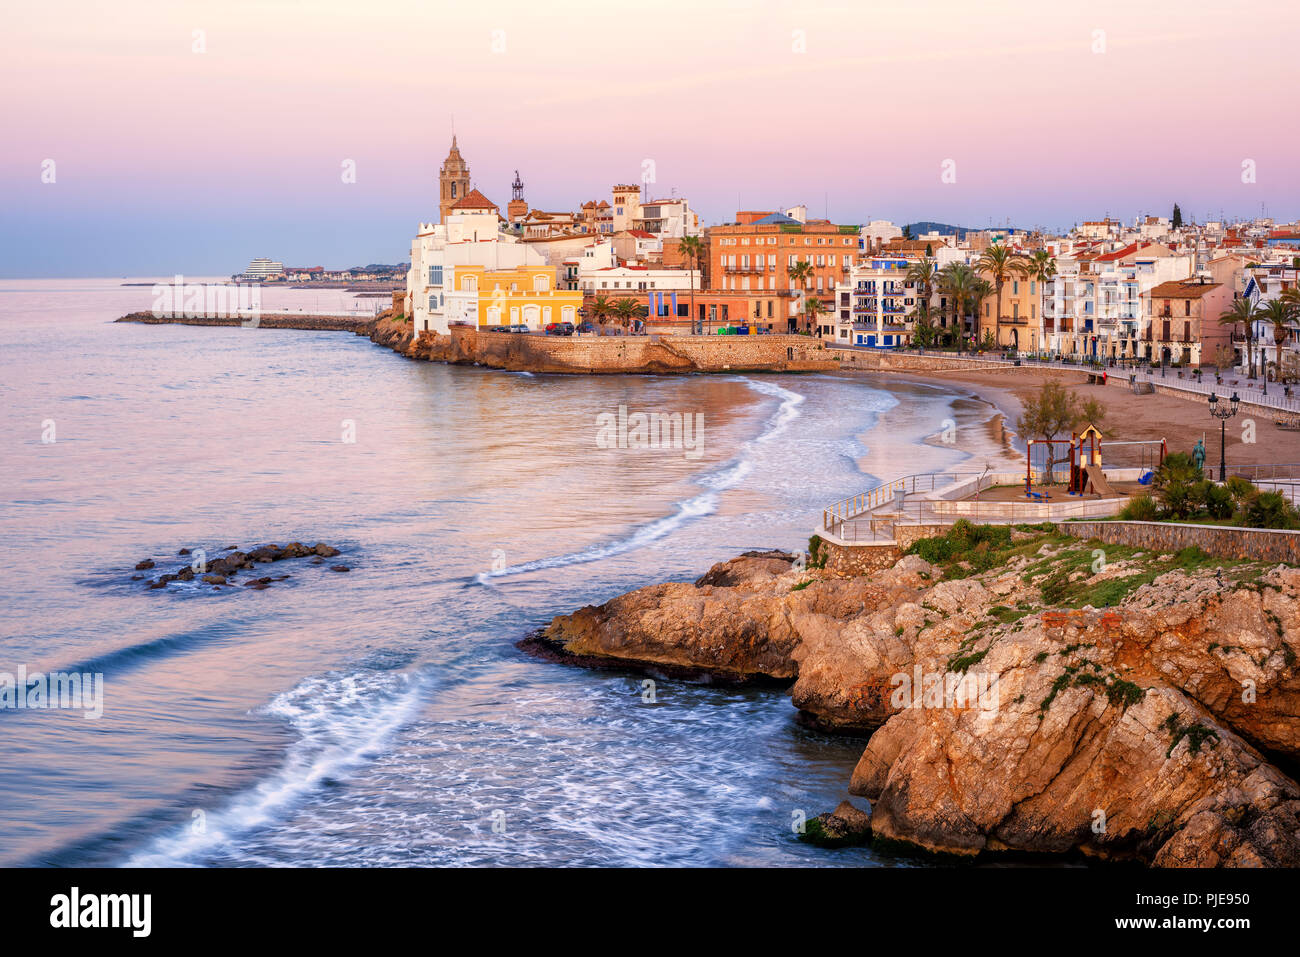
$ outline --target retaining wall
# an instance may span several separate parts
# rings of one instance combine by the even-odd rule
[[[1216,557],[1300,564],[1300,531],[1273,530],[1156,522],[1126,522],[1068,522],[1057,525],[1061,532],[1077,538],[1088,539],[1096,538],[1107,544],[1120,544],[1165,553],[1175,553],[1184,548],[1195,546]]]

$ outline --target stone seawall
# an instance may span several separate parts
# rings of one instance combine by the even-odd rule
[[[697,336],[625,337],[551,337],[529,334],[491,333],[469,327],[453,327],[448,335],[424,331],[417,336],[406,322],[378,321],[368,333],[372,340],[414,359],[476,365],[512,371],[572,374],[739,372],[832,372],[839,366],[821,342],[805,336],[778,335],[755,337]]]
[[[368,334],[375,321],[372,317],[366,317],[314,314],[262,314],[255,323],[248,320],[235,317],[201,316],[157,316],[149,312],[136,312],[121,317],[114,321],[150,324],[179,324],[201,326],[228,327],[242,326],[252,328],[289,329],[311,331],[342,331]]]
[[[1080,539],[1098,539],[1107,544],[1121,544],[1168,554],[1175,553],[1185,548],[1195,546],[1216,557],[1285,563],[1300,566],[1300,532],[1293,531],[1167,523],[1126,522],[1061,522],[1057,527],[1064,533]]]

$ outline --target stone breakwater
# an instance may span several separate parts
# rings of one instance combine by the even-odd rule
[[[849,783],[849,793],[871,799],[873,837],[958,856],[1020,852],[1076,853],[1164,866],[1300,866],[1300,786],[1291,778],[1300,750],[1300,568],[1168,556],[1108,545],[1109,561],[1095,571],[1094,545],[1058,534],[1024,530],[991,561],[932,564],[914,553],[873,574],[843,579],[796,567],[792,555],[753,552],[717,565],[696,582],[653,585],[559,617],[523,645],[573,663],[628,667],[654,674],[702,672],[736,682],[784,682],[804,722],[820,728],[871,735]],[[979,696],[960,693],[978,678]]]
[[[304,330],[311,331],[341,331],[367,335],[376,321],[370,317],[306,314],[262,314],[257,320],[255,328]],[[202,326],[243,326],[254,327],[247,319],[225,316],[157,316],[149,312],[136,312],[121,317],[114,321],[150,324],[180,324]]]
[[[410,324],[382,318],[360,334],[409,358],[460,364],[472,364],[511,371],[578,374],[737,372],[835,372],[839,364],[821,342],[806,336],[611,336],[551,337],[529,334],[491,333],[469,327],[453,327],[448,336],[425,331],[415,335]]]

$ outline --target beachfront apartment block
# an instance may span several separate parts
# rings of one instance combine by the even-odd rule
[[[1141,297],[1159,284],[1191,275],[1192,257],[1179,255],[1163,243],[1137,243],[1102,253],[1090,248],[1057,257],[1057,275],[1048,283],[1043,308],[1043,348],[1054,353],[1103,360],[1148,357],[1147,318]]]
[[[865,259],[850,268],[848,281],[838,288],[834,309],[827,314],[827,321],[819,332],[836,344],[880,348],[891,348],[904,345],[910,340],[911,326],[907,318],[916,311],[919,294],[916,284],[906,280],[907,272],[916,260],[902,257],[875,256]]]

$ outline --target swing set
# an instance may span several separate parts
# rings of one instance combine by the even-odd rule
[[[1055,483],[1055,466],[1068,464],[1066,490],[1068,495],[1080,495],[1092,492],[1108,497],[1116,495],[1102,471],[1102,453],[1104,445],[1108,457],[1133,458],[1136,452],[1137,464],[1111,467],[1137,467],[1152,472],[1162,464],[1167,454],[1166,439],[1103,442],[1100,430],[1090,424],[1081,431],[1073,433],[1071,439],[1031,439],[1027,441],[1025,484],[1026,497],[1043,501],[1050,498],[1047,488]]]

